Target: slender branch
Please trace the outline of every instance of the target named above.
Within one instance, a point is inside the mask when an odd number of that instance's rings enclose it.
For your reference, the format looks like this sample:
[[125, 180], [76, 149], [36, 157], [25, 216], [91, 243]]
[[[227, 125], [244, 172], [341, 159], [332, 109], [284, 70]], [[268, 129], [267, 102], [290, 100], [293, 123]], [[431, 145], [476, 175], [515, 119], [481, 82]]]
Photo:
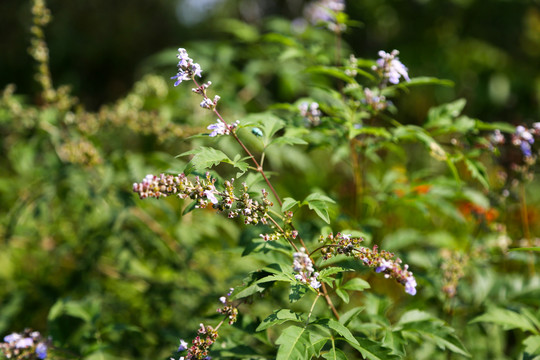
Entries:
[[309, 320], [310, 318], [316, 303], [320, 296], [320, 294], [317, 294], [316, 298], [315, 298], [308, 314], [308, 315], [306, 322], [306, 326], [309, 322]]
[[[216, 115], [227, 127], [231, 134], [251, 159], [255, 166], [257, 171], [260, 173], [280, 206], [284, 205], [282, 201], [275, 189], [267, 177], [261, 165], [257, 161], [253, 155], [236, 134], [233, 126], [229, 126], [218, 111], [215, 106], [212, 109]], [[340, 317], [329, 295], [326, 287], [324, 283], [321, 283], [324, 297], [334, 316], [339, 320]], [[280, 231], [295, 250], [299, 252], [299, 250], [292, 240], [288, 238], [283, 230], [272, 217], [269, 217], [271, 221]], [[199, 85], [193, 75], [192, 79], [200, 91], [201, 95], [206, 99], [209, 99], [206, 93], [206, 90], [203, 86]], [[302, 246], [306, 249], [307, 248], [302, 238], [299, 235], [297, 238]], [[296, 230], [292, 224], [290, 225], [292, 229]], [[261, 162], [265, 159], [262, 157]], [[313, 259], [310, 258], [314, 264]]]

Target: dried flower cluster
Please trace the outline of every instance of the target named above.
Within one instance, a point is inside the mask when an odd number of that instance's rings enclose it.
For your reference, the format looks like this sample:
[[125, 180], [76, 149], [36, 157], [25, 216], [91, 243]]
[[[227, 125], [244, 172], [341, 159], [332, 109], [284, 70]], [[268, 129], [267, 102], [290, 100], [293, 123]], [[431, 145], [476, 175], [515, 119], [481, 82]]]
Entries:
[[147, 175], [142, 182], [133, 184], [133, 191], [138, 193], [141, 199], [166, 197], [170, 195], [175, 195], [182, 199], [190, 198], [197, 201], [196, 207], [201, 208], [206, 208], [211, 203], [213, 208], [227, 212], [229, 218], [233, 218], [243, 215], [245, 224], [266, 224], [269, 218], [268, 211], [273, 204], [268, 198], [268, 192], [262, 188], [262, 200], [260, 202], [251, 198], [246, 184], [244, 182], [240, 191], [240, 195], [236, 196], [234, 192], [234, 178], [224, 183], [224, 191], [218, 191], [215, 186], [215, 179], [211, 178], [208, 172], [203, 180], [197, 176], [194, 183], [187, 178], [185, 174], [180, 174], [176, 176], [161, 174], [159, 176], [151, 175]]
[[369, 267], [374, 268], [377, 273], [384, 273], [385, 278], [392, 278], [401, 284], [405, 286], [405, 291], [411, 295], [416, 295], [416, 288], [417, 284], [412, 272], [408, 270], [408, 265], [401, 266], [402, 261], [392, 253], [384, 250], [378, 251], [377, 245], [374, 245], [373, 249], [358, 246], [364, 239], [352, 237], [352, 235], [337, 233], [336, 236], [329, 234], [326, 238], [321, 236], [320, 240], [325, 245], [321, 250], [324, 259], [326, 260], [334, 256], [342, 254], [348, 256], [352, 256], [356, 259], [361, 260], [363, 264]]
[[[217, 328], [216, 330], [211, 326], [205, 326], [201, 323], [198, 330], [198, 334], [192, 342], [192, 346], [188, 349], [187, 344], [184, 340], [180, 340], [180, 345], [177, 352], [181, 352], [187, 350], [187, 355], [179, 357], [179, 360], [208, 360], [211, 358], [208, 354], [209, 350], [212, 345], [216, 340], [218, 336]], [[171, 360], [175, 360], [172, 357]]]
[[441, 269], [443, 273], [443, 285], [442, 290], [446, 295], [447, 297], [452, 298], [457, 294], [457, 287], [460, 279], [465, 275], [464, 268], [467, 264], [470, 258], [465, 254], [454, 252], [448, 250], [442, 252], [441, 257], [442, 255], [443, 262], [441, 265]]
[[223, 307], [217, 309], [217, 312], [227, 317], [229, 325], [231, 325], [235, 323], [237, 319], [238, 311], [238, 310], [232, 303], [229, 299], [229, 297], [231, 294], [233, 289], [225, 296], [220, 297], [220, 301], [223, 305]]

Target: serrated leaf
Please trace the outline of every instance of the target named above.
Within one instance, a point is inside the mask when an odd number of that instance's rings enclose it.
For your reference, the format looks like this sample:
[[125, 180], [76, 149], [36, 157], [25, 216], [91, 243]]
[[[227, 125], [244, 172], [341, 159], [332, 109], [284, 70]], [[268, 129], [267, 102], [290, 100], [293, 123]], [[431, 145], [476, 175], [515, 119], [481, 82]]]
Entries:
[[222, 162], [233, 163], [226, 154], [219, 150], [213, 148], [205, 147], [201, 147], [178, 155], [179, 157], [184, 156], [190, 155], [194, 155], [190, 162], [190, 163], [196, 171], [202, 172]]
[[483, 185], [485, 189], [489, 189], [489, 185], [487, 177], [487, 171], [484, 165], [477, 161], [470, 159], [465, 158], [464, 160], [467, 167], [467, 168], [471, 174], [472, 177], [476, 179]]
[[256, 330], [257, 332], [265, 330], [273, 326], [281, 324], [285, 322], [290, 321], [302, 322], [301, 314], [296, 313], [288, 309], [281, 309], [275, 311], [260, 323]]
[[318, 279], [322, 280], [323, 279], [328, 278], [332, 275], [344, 272], [353, 271], [352, 269], [349, 269], [341, 267], [336, 266], [332, 266], [332, 267], [325, 268], [320, 271]]
[[499, 308], [491, 308], [485, 313], [473, 319], [470, 323], [483, 322], [488, 322], [496, 324], [502, 326], [504, 330], [519, 329], [523, 331], [529, 331], [535, 334], [539, 334], [537, 330], [528, 318], [517, 312], [505, 309]]
[[291, 209], [299, 203], [298, 201], [292, 198], [288, 197], [286, 197], [283, 201], [283, 203], [281, 211], [284, 212], [285, 212]]
[[293, 303], [299, 300], [307, 293], [310, 288], [306, 285], [302, 284], [292, 284], [290, 290], [289, 296], [289, 300], [292, 304]]
[[357, 291], [363, 291], [364, 289], [368, 289], [370, 288], [370, 284], [366, 281], [360, 278], [353, 278], [345, 284], [340, 287], [343, 289]]
[[347, 329], [344, 325], [337, 321], [332, 319], [319, 319], [310, 324], [313, 324], [321, 325], [325, 327], [333, 330], [337, 333], [341, 335], [349, 344], [354, 345], [359, 345], [358, 341], [355, 338], [352, 334], [349, 329]]
[[309, 358], [308, 356], [309, 352], [308, 350], [310, 346], [308, 333], [305, 328], [292, 325], [284, 330], [276, 341], [276, 345], [280, 345], [277, 353], [276, 360], [304, 360]]

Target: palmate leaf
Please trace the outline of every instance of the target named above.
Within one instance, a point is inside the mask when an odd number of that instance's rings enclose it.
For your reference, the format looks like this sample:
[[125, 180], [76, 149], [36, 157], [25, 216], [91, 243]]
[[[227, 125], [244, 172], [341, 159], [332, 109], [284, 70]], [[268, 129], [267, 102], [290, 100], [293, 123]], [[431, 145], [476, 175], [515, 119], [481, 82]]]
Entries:
[[184, 174], [190, 174], [194, 170], [198, 172], [203, 172], [221, 163], [227, 163], [240, 170], [236, 177], [239, 177], [247, 171], [249, 165], [244, 160], [247, 158], [242, 158], [238, 154], [233, 161], [223, 152], [214, 148], [206, 147], [201, 147], [181, 154], [176, 157], [194, 155], [184, 170]]
[[184, 172], [187, 173], [192, 173], [187, 169], [191, 170], [194, 169], [199, 172], [203, 171], [217, 165], [222, 162], [226, 161], [231, 162], [231, 161], [227, 155], [221, 151], [213, 148], [205, 147], [194, 149], [176, 156], [179, 157], [190, 155], [194, 155], [191, 160]]

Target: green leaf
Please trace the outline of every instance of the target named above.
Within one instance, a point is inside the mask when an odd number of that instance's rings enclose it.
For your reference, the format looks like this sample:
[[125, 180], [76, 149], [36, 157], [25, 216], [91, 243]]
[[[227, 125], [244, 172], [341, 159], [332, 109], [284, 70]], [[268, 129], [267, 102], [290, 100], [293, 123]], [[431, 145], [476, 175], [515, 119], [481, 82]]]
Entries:
[[289, 300], [292, 304], [293, 303], [300, 300], [308, 291], [311, 288], [304, 284], [292, 284], [290, 290], [289, 296]]
[[322, 356], [324, 359], [333, 360], [347, 360], [347, 357], [343, 351], [334, 347], [329, 351], [326, 353], [322, 354]]
[[540, 336], [538, 335], [533, 335], [528, 337], [523, 341], [523, 345], [525, 345], [525, 352], [531, 355], [540, 355]]
[[308, 359], [310, 345], [309, 340], [309, 335], [305, 328], [292, 325], [284, 330], [276, 341], [276, 345], [280, 345], [277, 353], [276, 360], [303, 360]]
[[193, 201], [187, 206], [185, 208], [182, 213], [182, 215], [186, 215], [187, 214], [195, 209], [196, 209], [197, 201]]
[[477, 317], [471, 321], [471, 323], [482, 322], [488, 322], [496, 324], [502, 326], [504, 330], [519, 329], [523, 331], [529, 331], [535, 334], [540, 335], [538, 331], [527, 317], [517, 312], [505, 309], [499, 308], [491, 308], [485, 313]]
[[356, 307], [349, 310], [340, 317], [339, 321], [345, 326], [346, 326], [357, 316], [366, 308], [363, 306], [361, 307]]
[[274, 274], [269, 276], [268, 276], [261, 279], [256, 282], [257, 284], [269, 282], [283, 281], [284, 282], [292, 282], [297, 281], [292, 277], [286, 275], [288, 274]]
[[349, 83], [354, 81], [353, 80], [353, 79], [344, 73], [344, 71], [336, 68], [323, 66], [313, 66], [306, 69], [307, 72], [331, 76], [342, 80]]
[[290, 321], [303, 322], [301, 314], [296, 313], [288, 309], [281, 309], [275, 311], [260, 323], [256, 330], [257, 332], [265, 330], [273, 326], [281, 324], [285, 322]]
[[332, 319], [319, 319], [309, 324], [314, 324], [322, 326], [333, 330], [337, 333], [341, 335], [349, 344], [354, 345], [359, 345], [358, 341], [355, 338], [352, 334], [349, 329], [347, 329], [344, 325], [337, 321]]
[[83, 320], [84, 322], [91, 323], [93, 315], [92, 314], [91, 304], [74, 301], [66, 300], [58, 300], [51, 308], [48, 315], [48, 320], [53, 321], [62, 316], [66, 315]]
[[533, 251], [540, 252], [540, 247], [522, 247], [520, 248], [513, 248], [507, 250], [509, 251]]
[[345, 284], [341, 286], [342, 289], [358, 291], [363, 291], [364, 289], [368, 289], [370, 288], [370, 284], [366, 281], [360, 278], [353, 278]]
[[471, 174], [472, 177], [476, 179], [482, 184], [485, 189], [489, 189], [489, 185], [487, 175], [487, 170], [484, 165], [477, 161], [470, 159], [465, 158], [464, 160], [467, 167], [467, 168]]
[[286, 197], [283, 201], [283, 203], [281, 211], [284, 212], [285, 212], [291, 209], [299, 203], [298, 201], [292, 198], [288, 197]]
[[271, 144], [282, 145], [306, 145], [309, 143], [307, 142], [301, 138], [297, 137], [286, 136], [282, 136], [275, 139], [271, 142]]
[[348, 304], [350, 299], [348, 292], [340, 288], [337, 288], [336, 291], [336, 293], [343, 301], [344, 302]]
[[202, 172], [214, 166], [224, 162], [233, 163], [226, 154], [219, 150], [213, 148], [205, 147], [201, 147], [181, 154], [176, 157], [178, 157], [190, 155], [194, 155], [190, 161], [190, 165], [198, 172]]
[[341, 273], [343, 272], [354, 271], [351, 269], [349, 269], [337, 266], [333, 266], [326, 268], [322, 269], [319, 273], [319, 279], [322, 280], [326, 279], [335, 274]]
[[363, 126], [359, 128], [354, 127], [351, 123], [351, 127], [349, 133], [349, 139], [352, 139], [359, 135], [365, 134], [383, 138], [388, 139], [392, 137], [391, 133], [386, 129], [381, 127], [373, 127]]
[[335, 201], [328, 197], [324, 195], [316, 193], [313, 193], [304, 200], [302, 204], [307, 204], [310, 210], [314, 210], [319, 217], [327, 223], [329, 224], [330, 222], [329, 214], [328, 209], [328, 203], [335, 203]]
[[364, 338], [357, 338], [358, 345], [351, 344], [354, 348], [358, 350], [364, 358], [371, 360], [397, 360], [402, 358], [398, 356], [391, 354], [392, 350], [388, 348], [381, 345], [377, 342]]
[[418, 310], [413, 310], [404, 314], [399, 321], [397, 329], [401, 327], [400, 331], [404, 334], [413, 334], [420, 335], [424, 341], [428, 341], [436, 345], [443, 350], [447, 349], [455, 353], [468, 357], [470, 357], [470, 355], [457, 337], [456, 337], [454, 329], [445, 324], [443, 321], [426, 312]]

